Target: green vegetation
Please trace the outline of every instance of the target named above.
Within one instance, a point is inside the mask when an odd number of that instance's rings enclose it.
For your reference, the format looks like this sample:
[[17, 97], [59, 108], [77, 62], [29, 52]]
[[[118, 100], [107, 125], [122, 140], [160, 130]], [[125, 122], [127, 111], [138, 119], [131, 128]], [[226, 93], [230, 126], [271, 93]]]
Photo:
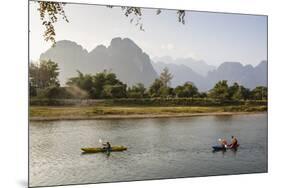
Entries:
[[192, 83], [188, 83], [188, 82], [186, 83], [182, 86], [177, 86], [175, 89], [175, 93], [177, 97], [184, 98], [182, 97], [192, 98], [197, 96], [200, 97], [198, 90]]
[[73, 106], [69, 107], [40, 107], [32, 106], [30, 109], [30, 114], [31, 120], [37, 120], [35, 119], [44, 120], [72, 119], [105, 118], [123, 118], [146, 117], [179, 117], [199, 115], [226, 115], [233, 114], [241, 112], [243, 113], [248, 112], [263, 112], [267, 110], [267, 106], [235, 106], [213, 107], [160, 107], [142, 107], [138, 106], [132, 107], [116, 106], [110, 107], [102, 106], [92, 107], [86, 106], [80, 107], [82, 106], [77, 107]]
[[58, 79], [59, 71], [58, 64], [50, 60], [48, 61], [41, 60], [40, 63], [32, 63], [30, 64], [29, 73], [30, 73], [29, 76], [30, 94], [31, 96], [35, 96], [37, 95], [37, 91], [40, 90], [45, 89], [49, 87], [59, 87], [59, 83]]
[[30, 117], [33, 119], [76, 119], [99, 118], [108, 118], [112, 117], [117, 118], [144, 117], [176, 117], [198, 115], [217, 115], [229, 113], [263, 112], [267, 111], [267, 88], [260, 86], [252, 90], [252, 91], [236, 83], [229, 87], [226, 80], [219, 81], [209, 92], [199, 92], [197, 88], [193, 83], [189, 82], [175, 88], [170, 87], [170, 82], [173, 76], [169, 72], [166, 67], [158, 79], [157, 77], [148, 89], [141, 83], [128, 87], [118, 79], [114, 73], [105, 70], [94, 75], [88, 74], [84, 74], [78, 70], [78, 76], [69, 79], [67, 83], [67, 87], [60, 87], [58, 79], [58, 67], [57, 63], [50, 61], [42, 61], [36, 64], [30, 63], [30, 106]]
[[104, 71], [95, 75], [85, 74], [85, 75], [79, 71], [78, 72], [78, 77], [76, 77], [70, 78], [67, 84], [70, 87], [77, 87], [84, 91], [88, 94], [85, 98], [93, 98], [97, 99], [106, 98], [121, 98], [126, 97], [126, 88], [127, 86], [117, 79], [115, 74], [113, 73], [107, 72], [106, 70]]
[[267, 106], [267, 100], [234, 100], [222, 101], [213, 99], [189, 98], [131, 98], [123, 98], [121, 99], [108, 99], [104, 100], [82, 99], [31, 99], [29, 103], [33, 106], [153, 106], [157, 107], [164, 106], [219, 106], [239, 106], [243, 105], [250, 106]]
[[[69, 79], [67, 83], [67, 87], [60, 87], [58, 79], [59, 71], [58, 64], [50, 60], [48, 61], [41, 61], [38, 63], [30, 63], [30, 96], [34, 99], [46, 99], [51, 100], [56, 99], [143, 99], [150, 102], [154, 100], [159, 101], [158, 97], [163, 99], [159, 102], [165, 102], [165, 100], [174, 101], [177, 105], [179, 101], [187, 105], [194, 105], [194, 101], [196, 101], [195, 105], [203, 105], [215, 103], [221, 105], [222, 103], [229, 104], [237, 103], [241, 100], [245, 102], [251, 100], [267, 100], [267, 87], [259, 86], [252, 90], [248, 89], [236, 83], [229, 87], [226, 80], [219, 81], [209, 92], [199, 92], [196, 86], [192, 82], [187, 82], [175, 88], [170, 87], [170, 82], [173, 77], [167, 68], [164, 69], [159, 78], [156, 78], [147, 90], [141, 82], [129, 87], [117, 78], [115, 74], [105, 70], [94, 75], [88, 74], [84, 74], [78, 70], [78, 75]], [[193, 101], [191, 104], [184, 101]], [[127, 103], [132, 102], [132, 100], [128, 100]], [[182, 98], [189, 98], [181, 101]], [[174, 105], [174, 102], [172, 102], [168, 103]]]

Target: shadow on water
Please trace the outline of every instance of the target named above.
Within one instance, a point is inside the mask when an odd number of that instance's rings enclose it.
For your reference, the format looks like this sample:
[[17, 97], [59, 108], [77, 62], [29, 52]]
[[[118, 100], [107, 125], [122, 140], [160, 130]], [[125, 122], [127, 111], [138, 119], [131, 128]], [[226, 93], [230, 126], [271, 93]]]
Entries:
[[81, 154], [79, 155], [83, 156], [90, 155], [94, 155], [101, 154], [106, 155], [107, 158], [109, 158], [111, 154], [111, 152], [105, 152], [95, 153], [81, 152]]
[[227, 149], [229, 150], [223, 149], [225, 150], [212, 150], [212, 152], [213, 154], [220, 153], [224, 156], [227, 152], [229, 153], [230, 152], [234, 155], [232, 156], [236, 156], [238, 149]]

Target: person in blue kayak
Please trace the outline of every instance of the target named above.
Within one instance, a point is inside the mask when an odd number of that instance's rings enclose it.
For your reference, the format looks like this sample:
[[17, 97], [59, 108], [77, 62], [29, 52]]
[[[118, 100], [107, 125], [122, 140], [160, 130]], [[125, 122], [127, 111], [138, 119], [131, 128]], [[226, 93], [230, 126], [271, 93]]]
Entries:
[[219, 141], [221, 145], [222, 148], [227, 148], [228, 144], [227, 146], [227, 140], [224, 138], [220, 139], [219, 140]]
[[236, 148], [238, 144], [238, 141], [236, 137], [232, 136], [231, 137], [231, 144], [228, 145], [228, 147], [232, 148]]

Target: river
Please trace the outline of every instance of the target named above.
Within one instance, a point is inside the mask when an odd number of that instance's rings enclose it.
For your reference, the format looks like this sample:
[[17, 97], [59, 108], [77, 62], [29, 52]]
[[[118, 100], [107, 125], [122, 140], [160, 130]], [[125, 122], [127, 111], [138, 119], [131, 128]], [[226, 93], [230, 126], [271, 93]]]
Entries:
[[[251, 115], [219, 116], [210, 116], [178, 118], [140, 119], [104, 120], [57, 121], [30, 122], [29, 129], [29, 179], [30, 186], [44, 186], [70, 184], [77, 184], [154, 179], [203, 176], [248, 173], [258, 173], [267, 172], [267, 114], [255, 114]], [[99, 139], [108, 140], [114, 145], [123, 145], [128, 147], [128, 151], [120, 152], [113, 152], [108, 156], [102, 153], [92, 154], [82, 154], [80, 148], [100, 146]], [[224, 137], [230, 140], [231, 135], [235, 135], [239, 139], [240, 146], [237, 151], [213, 152], [211, 146], [217, 144], [217, 139]]]

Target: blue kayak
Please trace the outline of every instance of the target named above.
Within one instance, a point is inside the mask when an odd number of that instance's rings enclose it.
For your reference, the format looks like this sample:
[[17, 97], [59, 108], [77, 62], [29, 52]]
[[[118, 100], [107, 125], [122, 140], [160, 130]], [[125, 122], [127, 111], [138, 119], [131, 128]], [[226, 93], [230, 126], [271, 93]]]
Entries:
[[239, 144], [238, 144], [234, 147], [224, 147], [220, 145], [212, 146], [213, 150], [216, 151], [226, 151], [228, 149], [236, 150], [239, 146]]

